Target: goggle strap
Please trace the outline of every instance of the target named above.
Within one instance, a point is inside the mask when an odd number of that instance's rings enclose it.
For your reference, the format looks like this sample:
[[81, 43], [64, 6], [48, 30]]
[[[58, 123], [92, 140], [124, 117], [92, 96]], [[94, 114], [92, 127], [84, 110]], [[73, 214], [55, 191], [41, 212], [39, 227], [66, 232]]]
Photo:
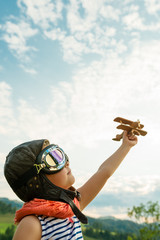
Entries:
[[47, 166], [43, 163], [41, 164], [34, 164], [35, 168], [36, 166], [37, 173], [38, 175], [40, 171], [45, 167]]
[[15, 181], [11, 184], [11, 186], [15, 191], [19, 188], [26, 184], [31, 178], [39, 174], [39, 173], [44, 166], [45, 168], [45, 164], [34, 164], [32, 168], [31, 168], [27, 171]]
[[87, 218], [77, 207], [68, 195], [63, 191], [61, 191], [60, 198], [60, 199], [69, 204], [73, 212], [77, 217], [83, 224], [87, 224], [88, 223], [88, 219]]

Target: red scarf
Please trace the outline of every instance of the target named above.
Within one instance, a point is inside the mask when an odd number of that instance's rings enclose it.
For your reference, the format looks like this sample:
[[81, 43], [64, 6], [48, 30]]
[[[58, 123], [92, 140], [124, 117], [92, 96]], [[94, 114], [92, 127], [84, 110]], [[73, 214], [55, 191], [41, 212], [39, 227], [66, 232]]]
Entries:
[[[22, 218], [28, 215], [42, 215], [59, 218], [60, 219], [70, 218], [70, 217], [74, 216], [74, 214], [69, 204], [57, 201], [53, 201], [41, 199], [36, 199], [36, 198], [28, 202], [24, 203], [23, 207], [21, 209], [16, 211], [15, 218], [15, 223], [19, 223]], [[81, 206], [79, 206], [79, 202], [77, 199], [75, 197], [73, 201], [78, 208]]]

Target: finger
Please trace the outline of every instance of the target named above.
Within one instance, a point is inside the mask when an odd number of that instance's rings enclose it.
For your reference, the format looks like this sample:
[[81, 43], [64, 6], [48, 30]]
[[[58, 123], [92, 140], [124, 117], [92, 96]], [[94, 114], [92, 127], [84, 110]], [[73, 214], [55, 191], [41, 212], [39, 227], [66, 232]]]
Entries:
[[129, 140], [133, 141], [137, 141], [138, 138], [136, 136], [132, 136], [128, 138]]
[[123, 132], [123, 136], [128, 136], [128, 133], [125, 129]]
[[130, 138], [134, 138], [135, 136], [135, 134], [131, 133], [129, 133], [128, 137]]

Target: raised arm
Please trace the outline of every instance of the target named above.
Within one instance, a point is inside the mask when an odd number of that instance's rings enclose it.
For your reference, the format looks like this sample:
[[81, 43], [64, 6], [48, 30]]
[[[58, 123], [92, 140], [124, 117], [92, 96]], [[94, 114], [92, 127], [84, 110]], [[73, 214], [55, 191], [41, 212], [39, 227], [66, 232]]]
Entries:
[[137, 144], [137, 138], [135, 135], [131, 136], [128, 136], [126, 131], [124, 131], [122, 144], [116, 152], [112, 155], [105, 161], [102, 164], [99, 168], [97, 172], [81, 187], [77, 190], [81, 193], [81, 195], [80, 207], [82, 211], [96, 196], [105, 184], [106, 182], [112, 175], [118, 167], [132, 147]]

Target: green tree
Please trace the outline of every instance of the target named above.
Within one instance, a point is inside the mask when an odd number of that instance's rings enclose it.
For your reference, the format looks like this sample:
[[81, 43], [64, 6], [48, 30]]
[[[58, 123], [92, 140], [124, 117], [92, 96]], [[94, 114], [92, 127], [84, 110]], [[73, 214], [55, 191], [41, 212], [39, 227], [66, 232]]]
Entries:
[[12, 207], [10, 203], [8, 204], [2, 201], [0, 201], [0, 212], [1, 214], [10, 213], [15, 213], [16, 209], [16, 207]]
[[128, 209], [128, 216], [131, 217], [135, 218], [140, 224], [141, 222], [140, 235], [140, 239], [143, 240], [159, 240], [160, 238], [160, 206], [158, 202], [154, 202], [150, 201], [145, 205], [142, 203], [141, 202], [140, 206], [133, 206], [132, 210]]
[[0, 240], [12, 240], [14, 234], [15, 228], [15, 227], [16, 226], [12, 225], [10, 226], [6, 229], [6, 230], [4, 234], [0, 234]]

